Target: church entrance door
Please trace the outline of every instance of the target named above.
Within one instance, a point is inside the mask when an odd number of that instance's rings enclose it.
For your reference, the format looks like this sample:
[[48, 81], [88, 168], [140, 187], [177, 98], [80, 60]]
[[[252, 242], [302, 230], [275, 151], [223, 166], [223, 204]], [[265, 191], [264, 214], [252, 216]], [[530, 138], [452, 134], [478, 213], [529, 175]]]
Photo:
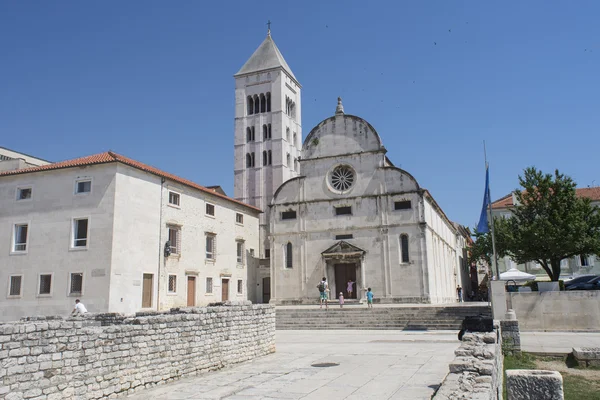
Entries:
[[[357, 275], [357, 267], [355, 263], [350, 264], [346, 263], [344, 264], [335, 264], [334, 268], [335, 276], [335, 294], [329, 298], [338, 298], [341, 291], [344, 295], [345, 300], [350, 298], [355, 299], [357, 298], [356, 288], [357, 289], [356, 279]], [[354, 282], [354, 290], [352, 294], [352, 297], [348, 297], [347, 288], [347, 284], [350, 279]]]

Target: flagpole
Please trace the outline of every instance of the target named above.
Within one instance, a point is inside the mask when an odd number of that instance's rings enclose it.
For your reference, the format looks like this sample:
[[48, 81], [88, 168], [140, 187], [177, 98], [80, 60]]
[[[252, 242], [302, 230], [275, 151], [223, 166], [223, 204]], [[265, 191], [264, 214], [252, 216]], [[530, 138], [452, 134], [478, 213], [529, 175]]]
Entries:
[[[488, 197], [488, 206], [491, 223], [492, 246], [493, 254], [493, 268], [496, 272], [496, 280], [499, 280], [500, 278], [498, 262], [498, 258], [496, 250], [495, 239], [495, 225], [494, 218], [492, 212], [492, 207], [491, 196], [490, 185], [488, 184], [486, 196]], [[487, 160], [486, 146], [485, 141], [483, 142], [484, 148], [484, 156], [486, 171], [488, 170], [489, 166]]]

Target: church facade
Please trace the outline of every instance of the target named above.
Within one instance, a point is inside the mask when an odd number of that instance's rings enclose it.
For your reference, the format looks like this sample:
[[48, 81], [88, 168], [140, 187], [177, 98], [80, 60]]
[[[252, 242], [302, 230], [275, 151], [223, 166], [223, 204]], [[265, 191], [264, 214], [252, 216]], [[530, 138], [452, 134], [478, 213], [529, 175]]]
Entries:
[[[255, 292], [252, 301], [279, 304], [314, 304], [318, 296], [317, 283], [325, 276], [330, 285], [329, 299], [335, 299], [341, 291], [346, 298], [364, 300], [366, 288], [370, 287], [380, 303], [446, 303], [456, 301], [456, 287], [467, 281], [464, 231], [450, 221], [428, 191], [422, 188], [411, 174], [393, 165], [377, 131], [365, 119], [345, 113], [340, 98], [334, 115], [315, 126], [301, 144], [300, 85], [269, 35], [236, 75], [235, 168], [235, 198], [264, 210], [260, 222], [260, 264], [253, 273]], [[347, 290], [349, 281], [353, 282], [351, 296]]]

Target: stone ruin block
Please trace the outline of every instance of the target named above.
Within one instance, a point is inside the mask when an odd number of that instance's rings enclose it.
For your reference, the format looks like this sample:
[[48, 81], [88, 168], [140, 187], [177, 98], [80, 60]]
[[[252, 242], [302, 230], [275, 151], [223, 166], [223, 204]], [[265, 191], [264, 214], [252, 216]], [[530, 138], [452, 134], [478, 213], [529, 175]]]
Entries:
[[561, 374], [556, 371], [534, 370], [506, 370], [506, 377], [507, 400], [564, 400], [563, 381]]
[[580, 366], [587, 367], [593, 366], [596, 367], [600, 367], [600, 348], [573, 348], [573, 354], [576, 360]]

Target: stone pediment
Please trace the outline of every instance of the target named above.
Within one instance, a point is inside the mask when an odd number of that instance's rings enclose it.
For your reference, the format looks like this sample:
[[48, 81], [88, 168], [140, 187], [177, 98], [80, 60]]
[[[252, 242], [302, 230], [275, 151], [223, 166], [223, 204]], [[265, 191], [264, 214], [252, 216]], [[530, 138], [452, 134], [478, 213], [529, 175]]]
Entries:
[[365, 254], [364, 250], [345, 241], [340, 241], [335, 244], [326, 250], [322, 252], [322, 257], [326, 259], [345, 259], [354, 258], [352, 259], [361, 258]]

